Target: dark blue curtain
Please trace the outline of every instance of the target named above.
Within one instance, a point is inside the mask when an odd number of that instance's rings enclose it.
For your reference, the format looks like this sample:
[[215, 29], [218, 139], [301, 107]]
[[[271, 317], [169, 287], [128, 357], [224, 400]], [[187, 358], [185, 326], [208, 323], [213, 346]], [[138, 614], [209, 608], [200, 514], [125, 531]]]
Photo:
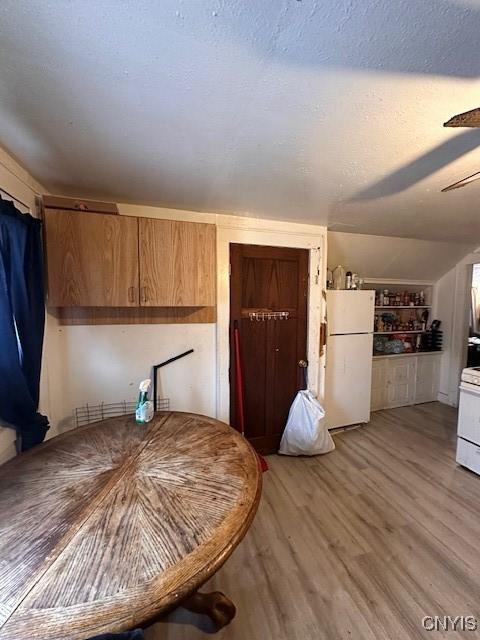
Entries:
[[48, 418], [38, 413], [39, 391], [45, 316], [41, 231], [41, 222], [30, 215], [21, 213], [13, 204], [0, 198], [0, 420], [8, 423], [16, 429], [21, 441], [21, 448], [23, 452], [42, 441], [49, 427]]

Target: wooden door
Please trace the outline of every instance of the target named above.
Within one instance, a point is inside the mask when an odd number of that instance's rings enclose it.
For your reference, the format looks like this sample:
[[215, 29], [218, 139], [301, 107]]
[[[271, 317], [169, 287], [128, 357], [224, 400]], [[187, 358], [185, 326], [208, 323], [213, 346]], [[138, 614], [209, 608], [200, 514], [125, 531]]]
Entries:
[[118, 307], [138, 306], [139, 281], [138, 268], [138, 223], [136, 218], [116, 215], [77, 212], [49, 209], [44, 212], [45, 235], [49, 294], [48, 305], [54, 307], [97, 307]]
[[215, 225], [210, 224], [143, 218], [139, 218], [140, 253], [140, 302], [142, 306], [165, 307], [183, 306], [190, 307], [215, 306], [216, 234]]
[[[298, 390], [304, 388], [304, 370], [299, 365], [299, 361], [306, 360], [308, 269], [308, 250], [232, 244], [230, 252], [231, 264], [231, 326], [230, 372], [231, 424], [237, 426], [237, 415], [235, 365], [235, 355], [233, 345], [233, 328], [236, 320], [240, 330], [241, 355], [244, 381], [245, 435], [257, 450], [263, 453], [277, 452], [291, 404]], [[279, 312], [288, 312], [288, 319], [251, 320], [249, 313], [260, 312]]]

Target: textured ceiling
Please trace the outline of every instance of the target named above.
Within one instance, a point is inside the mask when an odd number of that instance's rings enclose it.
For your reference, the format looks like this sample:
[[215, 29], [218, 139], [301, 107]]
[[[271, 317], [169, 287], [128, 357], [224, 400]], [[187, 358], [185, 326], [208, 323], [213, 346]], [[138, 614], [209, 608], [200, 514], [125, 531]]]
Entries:
[[193, 209], [326, 224], [337, 230], [473, 243], [480, 240], [480, 182], [446, 194], [438, 193], [442, 187], [480, 169], [480, 130], [443, 130], [442, 123], [452, 115], [480, 105], [479, 64], [480, 2], [471, 0], [2, 0], [0, 7], [0, 142], [53, 192]]

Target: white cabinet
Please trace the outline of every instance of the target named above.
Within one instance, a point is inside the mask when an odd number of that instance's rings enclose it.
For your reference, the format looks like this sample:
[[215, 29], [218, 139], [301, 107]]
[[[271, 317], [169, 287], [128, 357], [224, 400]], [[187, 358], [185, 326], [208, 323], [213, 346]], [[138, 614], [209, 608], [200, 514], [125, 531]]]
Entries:
[[417, 357], [416, 381], [415, 390], [415, 396], [414, 403], [416, 404], [433, 401], [437, 399], [439, 385], [440, 363], [440, 359], [438, 355], [434, 354]]
[[415, 386], [416, 358], [407, 357], [405, 358], [394, 358], [391, 360], [387, 360], [386, 373], [387, 382], [386, 403], [387, 407], [392, 408], [413, 404], [415, 396]]
[[373, 359], [372, 368], [371, 400], [371, 411], [374, 411], [382, 409], [386, 406], [386, 393], [385, 374], [387, 366], [386, 359]]
[[477, 390], [467, 390], [462, 387], [460, 394], [458, 426], [457, 432], [459, 437], [475, 443], [480, 442], [480, 426], [479, 403], [479, 394]]
[[387, 356], [373, 359], [372, 376], [371, 411], [435, 401], [437, 399], [439, 375], [440, 353], [424, 354], [420, 353], [401, 356]]

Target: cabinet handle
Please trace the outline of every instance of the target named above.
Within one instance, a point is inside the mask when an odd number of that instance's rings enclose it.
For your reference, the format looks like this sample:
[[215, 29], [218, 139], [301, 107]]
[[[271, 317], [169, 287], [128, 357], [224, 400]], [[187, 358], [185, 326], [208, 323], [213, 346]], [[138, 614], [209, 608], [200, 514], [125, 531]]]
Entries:
[[142, 297], [142, 302], [146, 303], [148, 300], [147, 290], [147, 286], [143, 286], [141, 289]]
[[128, 298], [129, 302], [134, 303], [135, 301], [135, 287], [132, 286], [128, 288]]

